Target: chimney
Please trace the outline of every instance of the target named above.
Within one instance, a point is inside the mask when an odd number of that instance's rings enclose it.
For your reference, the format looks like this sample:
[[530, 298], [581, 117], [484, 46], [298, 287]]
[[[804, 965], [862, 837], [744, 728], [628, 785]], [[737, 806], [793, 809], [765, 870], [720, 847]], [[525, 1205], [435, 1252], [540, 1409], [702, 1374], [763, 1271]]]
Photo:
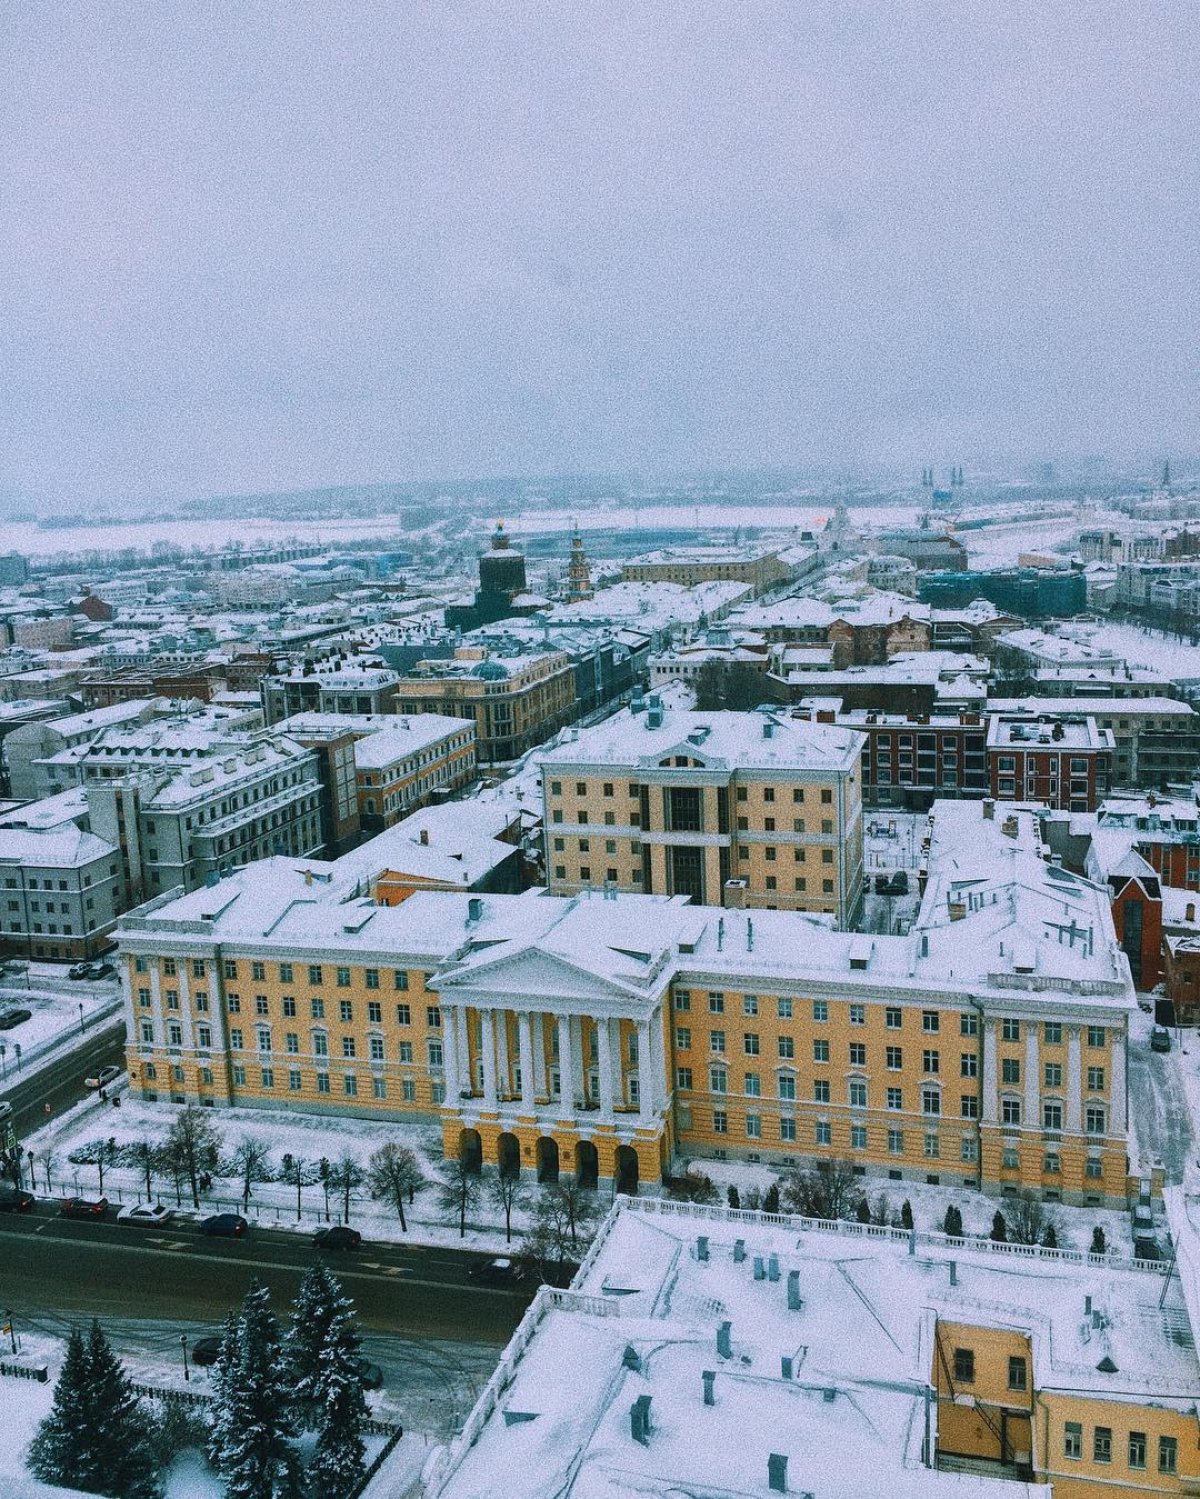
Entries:
[[1195, 922], [1196, 907], [1194, 902], [1188, 902], [1185, 907], [1185, 920], [1189, 922]]
[[768, 1259], [768, 1280], [773, 1283], [779, 1282], [780, 1274], [779, 1260], [777, 1254], [771, 1254]]
[[753, 952], [754, 946], [754, 932], [752, 919], [748, 918], [746, 926], [746, 943], [748, 952]]
[[732, 1323], [727, 1320], [721, 1323], [717, 1331], [716, 1342], [716, 1349], [718, 1356], [728, 1359], [732, 1357], [731, 1332]]
[[771, 1492], [787, 1493], [787, 1456], [773, 1453], [768, 1457], [768, 1485]]
[[482, 919], [484, 908], [484, 904], [481, 898], [473, 896], [468, 899], [468, 921], [471, 923], [476, 923]]
[[306, 887], [311, 887], [313, 883], [313, 872], [309, 869], [304, 870], [304, 878]]
[[745, 909], [747, 902], [747, 881], [743, 880], [732, 879], [726, 881], [724, 887], [724, 905], [730, 909]]
[[707, 1406], [713, 1406], [715, 1402], [714, 1390], [715, 1376], [715, 1371], [702, 1371], [703, 1391], [703, 1403]]
[[422, 828], [419, 833], [419, 844], [426, 846], [429, 844], [429, 833], [428, 828]]
[[955, 1288], [958, 1283], [958, 1271], [957, 1262], [953, 1260], [949, 1262], [949, 1271], [950, 1285]]
[[781, 1378], [785, 1380], [791, 1380], [793, 1377], [793, 1358], [784, 1354], [781, 1358]]
[[985, 797], [982, 802], [982, 814], [984, 819], [989, 821], [994, 820], [995, 808], [995, 803], [994, 799], [990, 797]]
[[698, 1236], [696, 1243], [696, 1256], [698, 1261], [707, 1261], [709, 1258], [709, 1245], [707, 1236]]
[[645, 1446], [649, 1445], [648, 1439], [651, 1431], [650, 1420], [651, 1397], [647, 1394], [642, 1394], [637, 1397], [630, 1410], [631, 1434], [634, 1440]]
[[740, 1263], [744, 1261], [745, 1257], [745, 1241], [742, 1239], [736, 1239], [733, 1250], [733, 1258], [735, 1263]]
[[764, 1261], [762, 1256], [755, 1256], [753, 1264], [754, 1274], [755, 1281], [761, 1281], [765, 1279], [765, 1268]]
[[798, 1311], [802, 1309], [802, 1302], [799, 1292], [800, 1270], [791, 1270], [788, 1275], [787, 1288], [787, 1303], [789, 1311]]

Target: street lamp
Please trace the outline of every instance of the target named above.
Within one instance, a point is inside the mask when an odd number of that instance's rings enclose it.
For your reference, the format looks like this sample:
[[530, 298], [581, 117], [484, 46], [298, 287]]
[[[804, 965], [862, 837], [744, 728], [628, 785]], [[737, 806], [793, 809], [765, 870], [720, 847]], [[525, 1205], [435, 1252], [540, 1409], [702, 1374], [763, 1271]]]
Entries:
[[30, 1190], [33, 1191], [35, 1187], [34, 1169], [35, 1161], [35, 1152], [30, 1148], [27, 1153], [29, 1165], [30, 1185]]
[[85, 1034], [84, 1011], [84, 1006], [82, 1002], [79, 1002], [79, 1013], [81, 1034]]
[[13, 1310], [10, 1308], [5, 1310], [5, 1318], [11, 1342], [11, 1349], [14, 1356], [18, 1351], [13, 1318]]
[[181, 1333], [179, 1336], [183, 1362], [183, 1372], [185, 1382], [190, 1382], [190, 1377], [187, 1353], [187, 1343], [188, 1341], [186, 1333]]

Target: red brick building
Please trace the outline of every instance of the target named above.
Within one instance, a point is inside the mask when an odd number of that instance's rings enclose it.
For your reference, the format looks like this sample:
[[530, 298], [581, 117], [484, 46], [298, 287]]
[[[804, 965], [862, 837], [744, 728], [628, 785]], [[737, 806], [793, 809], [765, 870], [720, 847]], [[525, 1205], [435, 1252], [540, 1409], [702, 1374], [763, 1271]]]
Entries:
[[1099, 729], [1093, 717], [1070, 718], [1059, 716], [1050, 721], [1030, 715], [993, 715], [988, 722], [987, 746], [990, 793], [999, 801], [1038, 801], [1054, 809], [1081, 812], [1092, 812], [1108, 792], [1114, 751], [1113, 732]]

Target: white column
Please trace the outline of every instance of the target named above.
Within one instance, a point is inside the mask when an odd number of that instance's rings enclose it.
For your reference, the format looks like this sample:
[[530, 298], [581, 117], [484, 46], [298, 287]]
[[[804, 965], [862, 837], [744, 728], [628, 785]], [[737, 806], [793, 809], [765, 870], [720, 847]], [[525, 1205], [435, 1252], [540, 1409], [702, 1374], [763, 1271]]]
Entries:
[[558, 1019], [560, 1094], [562, 1108], [567, 1111], [574, 1111], [574, 1059], [572, 1041], [571, 1016], [560, 1015]]
[[652, 1105], [652, 1075], [649, 1069], [650, 1057], [650, 1028], [647, 1020], [639, 1019], [637, 1023], [638, 1046], [639, 1120], [646, 1122], [650, 1120]]
[[983, 1122], [996, 1124], [998, 1117], [996, 1037], [997, 1022], [993, 1019], [988, 1019], [984, 1022], [983, 1033], [984, 1050], [983, 1061]]
[[498, 1084], [500, 1094], [505, 1097], [511, 1096], [512, 1086], [508, 1038], [508, 1010], [499, 1008], [494, 1014]]
[[441, 1010], [443, 1025], [443, 1071], [445, 1095], [445, 1104], [458, 1107], [460, 1087], [458, 1065], [458, 1032], [461, 1022], [457, 1009], [442, 1004]]
[[549, 1090], [546, 1078], [545, 1036], [543, 1013], [539, 1011], [533, 1013], [530, 1018], [533, 1038], [533, 1083], [535, 1096], [548, 1096]]
[[602, 1017], [597, 1020], [599, 1087], [600, 1093], [599, 1098], [602, 1116], [611, 1119], [614, 1110], [612, 1026], [614, 1021], [607, 1017]]
[[1038, 1025], [1028, 1019], [1025, 1023], [1025, 1055], [1024, 1100], [1023, 1113], [1026, 1126], [1036, 1128], [1041, 1126], [1040, 1095], [1039, 1050]]
[[457, 1012], [457, 1022], [454, 1034], [457, 1084], [459, 1092], [465, 1090], [471, 1093], [475, 1091], [474, 1079], [471, 1070], [469, 1039], [469, 1017], [466, 1008]]
[[535, 1098], [534, 1073], [534, 1050], [532, 1042], [531, 1031], [533, 1017], [528, 1012], [516, 1011], [521, 1082], [521, 1100], [523, 1111], [532, 1112]]
[[1078, 1133], [1082, 1130], [1082, 1086], [1081, 1063], [1081, 1042], [1080, 1027], [1076, 1025], [1067, 1026], [1067, 1080], [1066, 1103], [1066, 1130]]
[[1127, 1032], [1113, 1028], [1112, 1033], [1110, 1105], [1109, 1109], [1111, 1133], [1123, 1133], [1127, 1127], [1127, 1103], [1126, 1058]]
[[483, 1066], [483, 1078], [484, 1108], [494, 1110], [497, 1104], [494, 1012], [490, 1009], [481, 1008], [479, 1012], [481, 1021], [481, 1054]]

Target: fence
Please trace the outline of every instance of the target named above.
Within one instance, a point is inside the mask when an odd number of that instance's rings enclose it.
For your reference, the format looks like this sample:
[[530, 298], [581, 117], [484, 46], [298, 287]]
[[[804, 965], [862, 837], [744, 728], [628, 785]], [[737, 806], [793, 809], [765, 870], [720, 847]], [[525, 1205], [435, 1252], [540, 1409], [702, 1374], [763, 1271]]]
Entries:
[[378, 1431], [382, 1430], [388, 1433], [387, 1439], [368, 1467], [360, 1480], [349, 1492], [346, 1499], [359, 1499], [403, 1436], [403, 1428], [399, 1426], [389, 1426], [379, 1422], [364, 1423], [364, 1430]]
[[0, 1375], [8, 1377], [30, 1380], [40, 1383], [45, 1383], [49, 1380], [48, 1369], [46, 1365], [30, 1366], [16, 1365], [0, 1361]]

